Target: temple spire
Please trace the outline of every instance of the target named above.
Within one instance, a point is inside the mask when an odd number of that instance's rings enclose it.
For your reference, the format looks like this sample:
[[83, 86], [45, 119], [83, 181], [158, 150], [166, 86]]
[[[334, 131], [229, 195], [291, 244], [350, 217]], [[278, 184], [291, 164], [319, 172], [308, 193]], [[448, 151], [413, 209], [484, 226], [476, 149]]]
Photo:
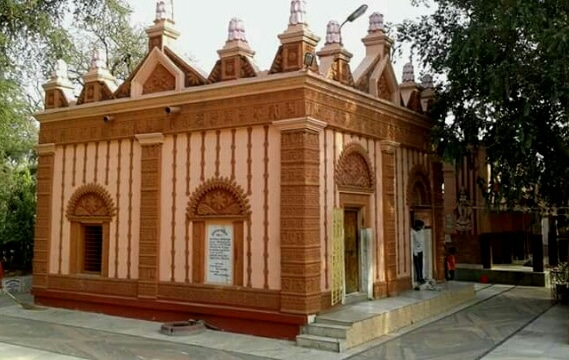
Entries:
[[306, 19], [306, 0], [292, 0], [291, 2], [290, 11], [289, 26], [292, 26], [300, 24], [307, 24]]
[[369, 20], [369, 26], [368, 33], [372, 33], [380, 31], [385, 31], [384, 20], [384, 15], [378, 12], [375, 12], [370, 15]]
[[332, 20], [327, 23], [326, 40], [325, 45], [337, 44], [342, 45], [342, 41], [341, 37], [340, 26], [339, 22], [335, 20]]
[[156, 5], [156, 14], [155, 23], [158, 22], [166, 20], [173, 22], [174, 18], [173, 9], [173, 0], [157, 0]]
[[410, 62], [406, 64], [405, 64], [403, 69], [402, 82], [404, 83], [411, 82], [415, 82], [415, 77], [413, 64]]
[[245, 31], [244, 23], [241, 19], [237, 18], [232, 18], [229, 24], [228, 29], [228, 37], [227, 42], [238, 41], [247, 42]]
[[64, 60], [60, 59], [57, 61], [52, 74], [52, 81], [59, 81], [59, 82], [67, 84], [69, 82], [68, 71], [68, 66], [67, 64]]
[[156, 0], [156, 13], [154, 23], [154, 25], [146, 29], [149, 41], [149, 52], [153, 50], [156, 47], [162, 50], [166, 47], [172, 47], [175, 41], [179, 38], [180, 34], [176, 29], [174, 25], [174, 21], [173, 0]]
[[102, 49], [99, 48], [95, 49], [92, 55], [91, 63], [90, 67], [90, 71], [95, 70], [99, 70], [107, 69], [107, 57], [105, 51]]

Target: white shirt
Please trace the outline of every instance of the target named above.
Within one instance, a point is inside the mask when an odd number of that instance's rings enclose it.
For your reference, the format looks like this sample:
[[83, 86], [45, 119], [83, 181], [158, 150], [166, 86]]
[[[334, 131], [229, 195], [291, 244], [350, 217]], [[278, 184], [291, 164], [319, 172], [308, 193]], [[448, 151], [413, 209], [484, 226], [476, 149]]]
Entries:
[[417, 231], [413, 229], [411, 231], [411, 237], [413, 250], [413, 254], [416, 256], [417, 255], [421, 252], [423, 252], [424, 246], [424, 240], [423, 231]]

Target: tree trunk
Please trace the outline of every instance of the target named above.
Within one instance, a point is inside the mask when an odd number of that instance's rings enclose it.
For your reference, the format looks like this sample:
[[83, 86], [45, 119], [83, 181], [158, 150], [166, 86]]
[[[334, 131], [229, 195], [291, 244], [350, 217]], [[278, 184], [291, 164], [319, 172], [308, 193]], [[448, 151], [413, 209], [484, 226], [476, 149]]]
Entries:
[[533, 272], [544, 272], [544, 262], [543, 239], [541, 233], [541, 217], [534, 215], [533, 218], [532, 235], [531, 239], [533, 259], [532, 263], [533, 267]]

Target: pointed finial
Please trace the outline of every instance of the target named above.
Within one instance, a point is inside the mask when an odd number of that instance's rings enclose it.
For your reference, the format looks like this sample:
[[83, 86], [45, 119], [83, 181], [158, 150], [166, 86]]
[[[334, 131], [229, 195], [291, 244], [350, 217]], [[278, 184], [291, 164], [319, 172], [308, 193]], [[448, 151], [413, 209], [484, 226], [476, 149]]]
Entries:
[[290, 12], [289, 25], [306, 24], [306, 0], [292, 0], [291, 3]]
[[341, 37], [340, 26], [339, 22], [335, 21], [336, 20], [332, 20], [328, 22], [327, 27], [326, 41], [325, 45], [336, 44], [342, 44]]
[[105, 51], [99, 48], [94, 50], [91, 62], [90, 70], [105, 69], [107, 68], [107, 57]]
[[403, 69], [403, 73], [402, 80], [404, 83], [407, 82], [414, 82], [415, 80], [414, 68], [412, 63], [410, 62], [406, 64], [405, 64]]
[[424, 75], [422, 79], [421, 86], [425, 89], [429, 89], [434, 88], [433, 78], [432, 76], [427, 74], [428, 75]]
[[237, 18], [232, 18], [229, 24], [228, 31], [228, 37], [227, 42], [239, 40], [245, 42], [247, 42], [245, 34], [244, 22], [241, 19]]
[[173, 0], [157, 0], [156, 5], [156, 17], [155, 21], [170, 20], [174, 21], [173, 20]]
[[52, 76], [53, 80], [68, 80], [68, 68], [67, 64], [64, 60], [60, 59], [56, 62]]
[[370, 15], [369, 20], [369, 26], [368, 33], [371, 33], [379, 31], [383, 31], [385, 30], [384, 21], [384, 15], [378, 12], [375, 12]]

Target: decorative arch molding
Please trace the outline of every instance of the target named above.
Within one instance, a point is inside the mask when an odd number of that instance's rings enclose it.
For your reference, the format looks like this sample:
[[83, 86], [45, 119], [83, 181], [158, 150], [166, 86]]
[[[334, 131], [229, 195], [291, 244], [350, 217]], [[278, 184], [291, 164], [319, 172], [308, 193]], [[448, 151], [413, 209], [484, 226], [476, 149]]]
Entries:
[[108, 218], [115, 216], [116, 208], [109, 192], [100, 185], [91, 183], [81, 186], [73, 194], [68, 203], [66, 214], [68, 219], [75, 218], [85, 218], [89, 217]]
[[373, 166], [366, 149], [358, 143], [353, 142], [345, 146], [339, 158], [335, 171], [335, 180], [339, 190], [348, 190], [370, 192], [370, 193], [375, 191], [376, 178]]
[[248, 218], [251, 212], [248, 198], [242, 187], [238, 185], [235, 181], [228, 178], [216, 177], [208, 180], [198, 187], [194, 192], [189, 201], [187, 209], [187, 216], [189, 219], [200, 218], [239, 217], [244, 218]]
[[[411, 206], [415, 205], [432, 205], [432, 197], [431, 182], [430, 182], [427, 170], [421, 165], [415, 165], [409, 172], [407, 187], [406, 201], [407, 205]], [[423, 203], [419, 204], [416, 204], [414, 200], [417, 196], [416, 196], [418, 191], [420, 196]]]

